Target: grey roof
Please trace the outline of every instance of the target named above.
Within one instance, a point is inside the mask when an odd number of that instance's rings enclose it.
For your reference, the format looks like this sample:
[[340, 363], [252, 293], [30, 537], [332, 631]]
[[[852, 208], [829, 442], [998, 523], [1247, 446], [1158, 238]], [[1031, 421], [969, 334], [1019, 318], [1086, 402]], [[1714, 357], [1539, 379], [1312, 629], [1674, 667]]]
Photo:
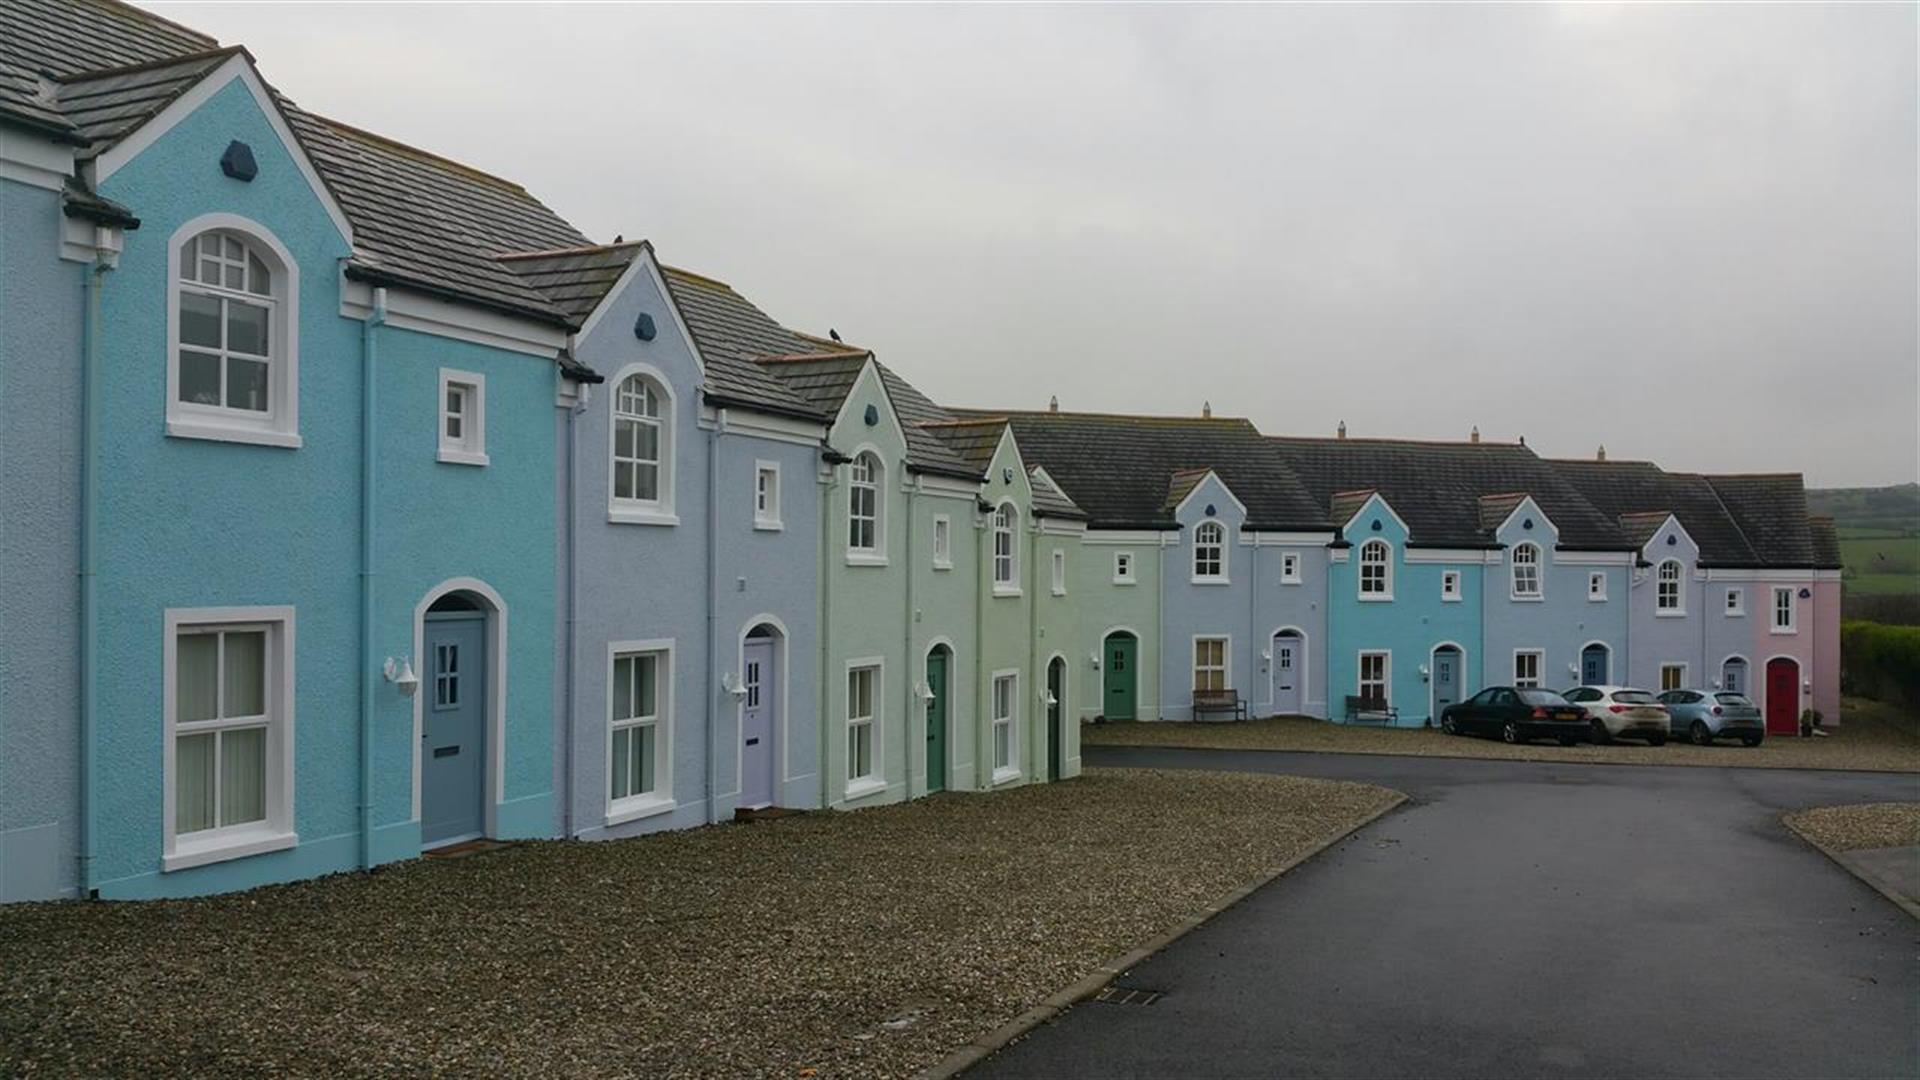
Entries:
[[1315, 498], [1327, 506], [1337, 493], [1376, 489], [1408, 527], [1410, 543], [1416, 546], [1486, 548], [1497, 545], [1493, 531], [1523, 496], [1531, 496], [1558, 529], [1560, 547], [1587, 550], [1625, 550], [1631, 548], [1612, 517], [1595, 508], [1556, 471], [1522, 444], [1487, 442], [1433, 442], [1410, 440], [1276, 437], [1269, 440]]
[[907, 464], [912, 470], [979, 481], [983, 469], [974, 467], [939, 435], [937, 426], [954, 418], [866, 351], [850, 351], [837, 343], [830, 349], [820, 349], [817, 339], [805, 339], [802, 343], [814, 345], [814, 352], [756, 357], [755, 364], [809, 400], [828, 417], [836, 416], [867, 362], [872, 360], [889, 400], [901, 422], [907, 449]]
[[[1794, 552], [1761, 552], [1712, 479], [1698, 474], [1670, 473], [1647, 461], [1554, 460], [1550, 464], [1598, 508], [1621, 519], [1632, 542], [1642, 545], [1666, 514], [1673, 514], [1700, 549], [1700, 561], [1707, 566], [1740, 567], [1811, 565], [1811, 539], [1797, 556], [1806, 561], [1794, 563]], [[1798, 500], [1798, 520], [1805, 522], [1804, 494]], [[1642, 515], [1658, 515], [1650, 529]]]
[[934, 421], [927, 425], [934, 436], [977, 474], [983, 474], [989, 466], [1007, 427], [1007, 421], [999, 418]]
[[578, 324], [583, 322], [614, 287], [645, 245], [643, 240], [554, 250], [503, 254], [500, 258], [509, 271], [540, 292]]
[[1752, 549], [1761, 567], [1814, 567], [1821, 564], [1809, 518], [1803, 480], [1800, 474], [1773, 474], [1705, 475], [1701, 478], [1710, 485]]
[[[376, 283], [401, 285], [547, 322], [568, 325], [566, 313], [498, 264], [496, 254], [583, 245], [587, 239], [517, 185], [460, 164], [301, 110], [276, 92], [275, 101], [354, 231], [355, 248], [348, 275]], [[94, 154], [122, 138], [240, 49], [222, 49], [216, 40], [115, 0], [0, 0], [0, 111], [13, 119], [44, 122], [49, 110]], [[47, 72], [53, 85], [29, 86], [25, 74]]]
[[1029, 465], [1029, 476], [1033, 494], [1033, 504], [1036, 516], [1050, 518], [1084, 521], [1088, 519], [1087, 513], [1076, 504], [1052, 480], [1041, 465]]
[[1620, 514], [1618, 519], [1623, 533], [1629, 541], [1641, 548], [1652, 539], [1672, 514], [1667, 510]]
[[1833, 518], [1824, 516], [1810, 516], [1808, 520], [1814, 549], [1815, 565], [1820, 568], [1829, 569], [1839, 569], [1842, 565], [1842, 555]]
[[1347, 491], [1333, 492], [1329, 499], [1330, 512], [1332, 521], [1336, 526], [1344, 527], [1378, 492], [1370, 487]]
[[1328, 530], [1326, 510], [1310, 498], [1289, 469], [1247, 420], [1235, 419], [1150, 417], [1046, 411], [952, 410], [959, 416], [1005, 416], [1012, 425], [1026, 462], [1041, 465], [1097, 528], [1172, 528], [1177, 525], [1166, 503], [1175, 472], [1212, 468], [1247, 509], [1250, 530]]
[[[82, 144], [85, 139], [60, 111], [56, 96], [57, 85], [34, 70], [8, 58], [4, 51], [0, 51], [0, 118], [44, 132], [63, 142]], [[0, 18], [4, 18], [7, 9], [0, 8]], [[0, 34], [6, 33], [4, 27], [0, 27]]]
[[675, 267], [661, 266], [663, 279], [705, 362], [709, 396], [718, 402], [824, 422], [830, 419], [833, 411], [764, 369], [755, 360], [766, 355], [819, 350], [817, 339], [787, 329], [724, 282]]

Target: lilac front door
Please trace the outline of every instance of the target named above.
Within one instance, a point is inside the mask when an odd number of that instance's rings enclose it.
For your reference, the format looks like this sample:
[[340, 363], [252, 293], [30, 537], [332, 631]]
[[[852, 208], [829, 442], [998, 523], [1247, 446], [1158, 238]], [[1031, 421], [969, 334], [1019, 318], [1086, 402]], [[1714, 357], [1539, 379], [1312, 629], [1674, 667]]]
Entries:
[[744, 648], [742, 679], [746, 694], [743, 704], [741, 731], [742, 806], [750, 808], [769, 806], [774, 802], [775, 787], [773, 741], [779, 698], [774, 647], [769, 639], [749, 639]]

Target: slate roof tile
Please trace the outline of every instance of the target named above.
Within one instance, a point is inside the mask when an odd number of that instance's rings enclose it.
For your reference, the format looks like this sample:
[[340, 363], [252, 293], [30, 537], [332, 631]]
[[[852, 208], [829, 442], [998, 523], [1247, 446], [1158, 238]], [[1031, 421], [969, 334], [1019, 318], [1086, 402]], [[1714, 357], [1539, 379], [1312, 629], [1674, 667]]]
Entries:
[[1033, 504], [1036, 515], [1041, 517], [1081, 521], [1086, 521], [1088, 516], [1052, 479], [1041, 465], [1033, 464], [1028, 469], [1033, 495]]
[[[1698, 474], [1668, 472], [1649, 462], [1620, 460], [1605, 461], [1557, 459], [1549, 463], [1595, 505], [1615, 516], [1672, 513], [1699, 547], [1703, 565], [1726, 567], [1801, 567], [1814, 565], [1812, 541], [1806, 518], [1804, 491], [1797, 475], [1749, 477], [1711, 477]], [[1769, 515], [1786, 515], [1778, 522], [1760, 521]], [[1747, 516], [1735, 512], [1738, 504]]]
[[1703, 475], [1702, 479], [1711, 486], [1755, 554], [1760, 565], [1771, 567], [1813, 567], [1820, 564], [1808, 515], [1803, 478], [1798, 473], [1782, 474]]

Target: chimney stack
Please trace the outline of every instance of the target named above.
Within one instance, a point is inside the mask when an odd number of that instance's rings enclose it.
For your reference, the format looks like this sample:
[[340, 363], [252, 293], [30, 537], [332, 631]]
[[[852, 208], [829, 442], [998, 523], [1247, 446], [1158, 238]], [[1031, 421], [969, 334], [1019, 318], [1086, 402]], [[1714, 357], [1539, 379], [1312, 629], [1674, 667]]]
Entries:
[[1469, 439], [1470, 443], [1477, 444], [1480, 442], [1480, 433], [1477, 424], [1471, 428]]
[[1059, 409], [1059, 403], [1057, 395], [1050, 396], [1049, 413], [1058, 413]]
[[1347, 439], [1347, 428], [1343, 419], [1338, 425], [1336, 434], [1336, 438], [1342, 440]]
[[1596, 460], [1600, 462], [1605, 462], [1607, 458], [1606, 450], [1603, 443], [1598, 448]]
[[1203, 401], [1202, 418], [1212, 419], [1212, 413], [1210, 401]]

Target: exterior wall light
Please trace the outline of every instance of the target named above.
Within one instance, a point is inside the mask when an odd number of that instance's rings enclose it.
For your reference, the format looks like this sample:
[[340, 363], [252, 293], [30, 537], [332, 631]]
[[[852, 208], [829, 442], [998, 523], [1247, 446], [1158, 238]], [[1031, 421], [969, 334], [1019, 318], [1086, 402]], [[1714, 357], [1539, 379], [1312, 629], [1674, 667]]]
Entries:
[[409, 658], [403, 657], [397, 661], [390, 657], [386, 659], [383, 668], [383, 674], [387, 681], [395, 684], [401, 694], [405, 697], [412, 698], [417, 691], [420, 681], [412, 667]]

